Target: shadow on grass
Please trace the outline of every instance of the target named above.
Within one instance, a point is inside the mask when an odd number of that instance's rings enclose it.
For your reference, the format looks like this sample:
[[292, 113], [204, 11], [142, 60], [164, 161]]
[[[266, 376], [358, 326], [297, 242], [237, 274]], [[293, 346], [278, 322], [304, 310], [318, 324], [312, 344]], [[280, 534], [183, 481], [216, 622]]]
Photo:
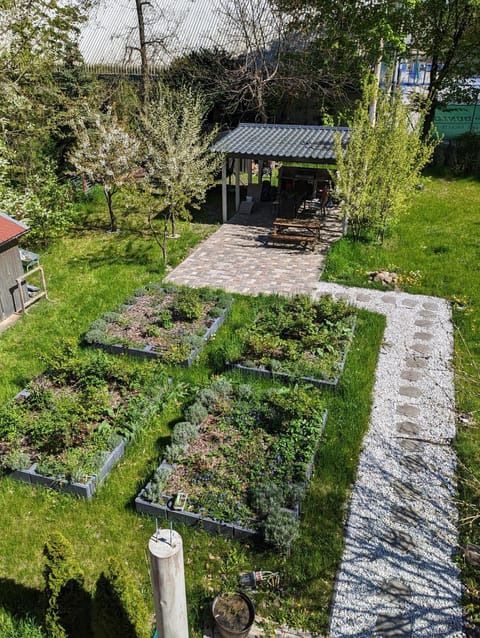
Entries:
[[4, 578], [0, 578], [0, 606], [14, 616], [20, 618], [25, 616], [33, 619], [39, 623], [43, 623], [44, 617], [45, 600], [43, 592], [34, 588], [27, 587], [14, 581], [13, 579]]

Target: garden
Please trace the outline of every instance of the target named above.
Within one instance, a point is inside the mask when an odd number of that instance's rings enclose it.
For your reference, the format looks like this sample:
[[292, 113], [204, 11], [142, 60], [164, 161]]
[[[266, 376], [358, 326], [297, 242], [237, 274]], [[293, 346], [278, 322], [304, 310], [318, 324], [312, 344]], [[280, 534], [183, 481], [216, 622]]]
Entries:
[[136, 356], [155, 358], [161, 358], [164, 363], [190, 365], [208, 338], [212, 336], [222, 324], [232, 302], [232, 297], [225, 293], [203, 289], [197, 290], [166, 285], [151, 283], [144, 287], [138, 289], [113, 311], [105, 313], [101, 318], [94, 321], [84, 338], [87, 343], [96, 345], [114, 353], [126, 353]]

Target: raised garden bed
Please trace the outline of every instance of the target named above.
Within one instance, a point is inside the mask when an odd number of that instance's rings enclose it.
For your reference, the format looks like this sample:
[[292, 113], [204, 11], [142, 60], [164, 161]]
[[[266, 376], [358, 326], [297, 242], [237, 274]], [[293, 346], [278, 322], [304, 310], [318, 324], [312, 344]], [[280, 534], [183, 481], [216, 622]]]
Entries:
[[42, 485], [87, 499], [92, 497], [122, 455], [129, 440], [154, 417], [160, 407], [165, 386], [169, 382], [151, 368], [143, 370], [119, 364], [118, 360], [98, 351], [82, 357], [75, 349], [68, 348], [68, 352], [61, 350], [49, 358], [50, 367], [42, 377], [37, 378], [11, 402], [0, 408], [0, 467], [14, 479], [36, 485]]
[[251, 325], [246, 325], [240, 333], [237, 351], [228, 363], [228, 367], [252, 374], [279, 379], [283, 381], [299, 381], [317, 386], [337, 388], [345, 364], [349, 347], [353, 338], [356, 316], [352, 307], [342, 301], [334, 301], [329, 295], [315, 301], [304, 295], [297, 295], [292, 298], [274, 297], [267, 299], [264, 308], [259, 312]]
[[136, 292], [113, 312], [106, 313], [94, 323], [84, 337], [87, 343], [115, 354], [124, 353], [143, 358], [159, 358], [168, 363], [187, 367], [191, 365], [205, 344], [221, 326], [232, 303], [232, 296], [222, 292], [217, 293], [208, 289], [190, 289], [158, 284], [151, 284]]
[[260, 535], [281, 549], [290, 544], [298, 530], [298, 518], [301, 503], [312, 474], [315, 455], [326, 420], [326, 410], [316, 389], [306, 387], [278, 388], [261, 391], [245, 384], [234, 386], [221, 377], [209, 387], [199, 391], [195, 402], [184, 412], [185, 421], [175, 424], [171, 443], [165, 451], [165, 457], [152, 478], [135, 500], [137, 511], [169, 520], [175, 520], [236, 538]]

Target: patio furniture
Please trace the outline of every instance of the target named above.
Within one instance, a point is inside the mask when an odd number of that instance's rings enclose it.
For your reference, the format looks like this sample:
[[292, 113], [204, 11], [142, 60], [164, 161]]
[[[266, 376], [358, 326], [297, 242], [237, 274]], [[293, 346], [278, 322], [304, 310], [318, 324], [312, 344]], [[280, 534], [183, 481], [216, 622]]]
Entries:
[[26, 269], [27, 271], [31, 268], [39, 265], [39, 261], [40, 257], [37, 253], [32, 252], [25, 249], [19, 248], [20, 257], [22, 264]]

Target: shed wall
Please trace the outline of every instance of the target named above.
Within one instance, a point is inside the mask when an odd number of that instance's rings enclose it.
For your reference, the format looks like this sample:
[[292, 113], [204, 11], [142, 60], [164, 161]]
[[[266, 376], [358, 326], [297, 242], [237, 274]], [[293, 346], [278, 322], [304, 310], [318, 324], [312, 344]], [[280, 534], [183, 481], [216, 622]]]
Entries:
[[16, 282], [16, 278], [24, 274], [17, 243], [15, 240], [5, 244], [0, 247], [0, 320], [4, 319], [21, 309], [20, 297]]

